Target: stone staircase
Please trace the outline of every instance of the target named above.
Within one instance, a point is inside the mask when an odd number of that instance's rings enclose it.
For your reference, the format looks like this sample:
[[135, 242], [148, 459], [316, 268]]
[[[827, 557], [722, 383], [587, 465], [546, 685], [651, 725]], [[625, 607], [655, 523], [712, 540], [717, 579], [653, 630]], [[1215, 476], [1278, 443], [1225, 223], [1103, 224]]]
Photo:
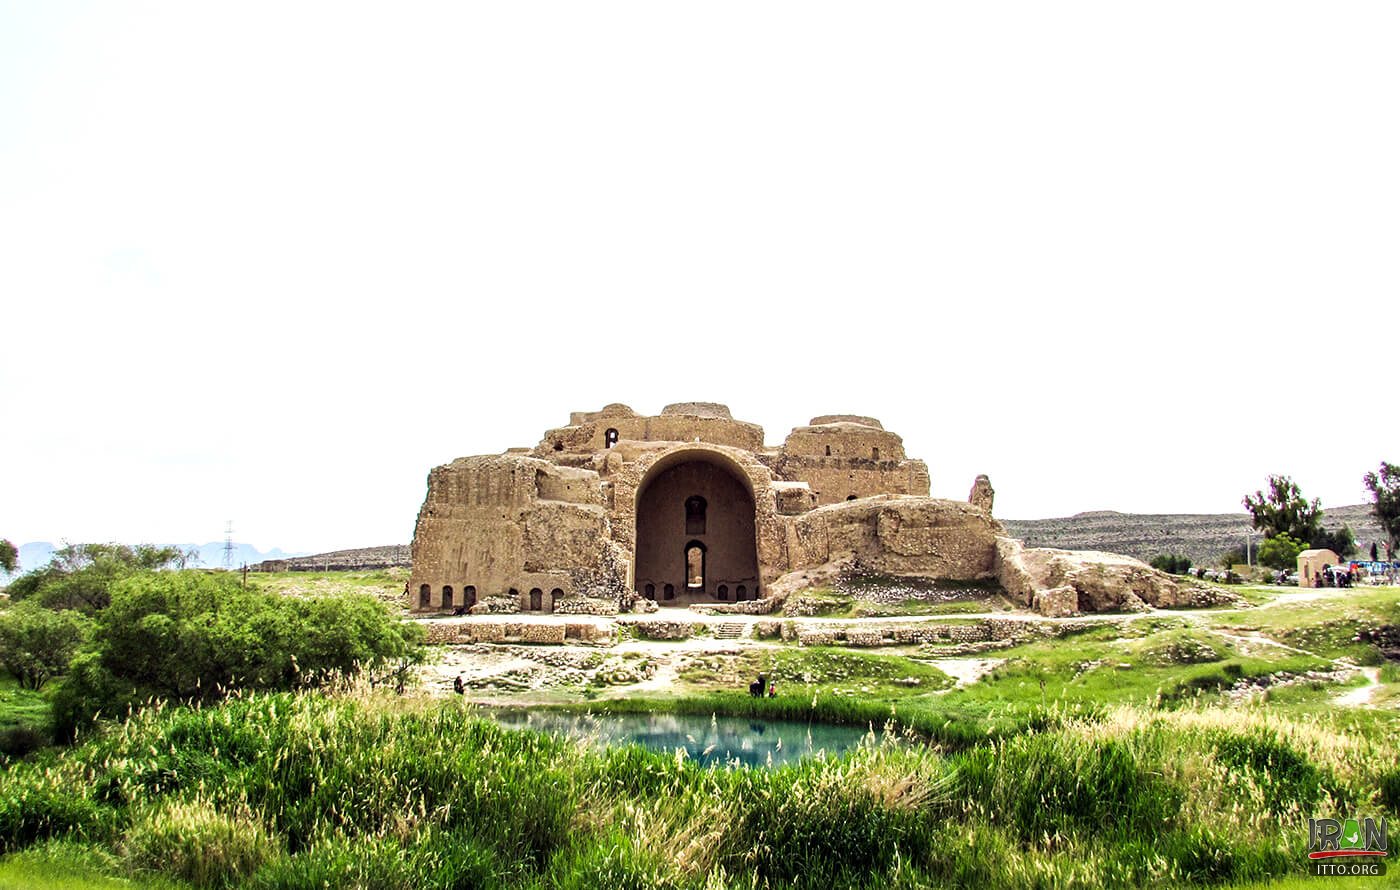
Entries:
[[720, 640], [735, 640], [747, 636], [747, 625], [742, 622], [726, 622], [717, 624], [714, 635], [715, 639]]

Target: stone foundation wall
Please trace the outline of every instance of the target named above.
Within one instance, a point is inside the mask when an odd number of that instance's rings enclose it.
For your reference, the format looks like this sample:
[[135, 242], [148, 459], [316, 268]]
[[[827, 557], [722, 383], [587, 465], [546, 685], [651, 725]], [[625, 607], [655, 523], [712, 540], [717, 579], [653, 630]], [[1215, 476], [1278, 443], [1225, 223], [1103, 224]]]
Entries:
[[735, 603], [713, 603], [693, 604], [688, 608], [702, 614], [736, 614], [759, 615], [771, 614], [781, 604], [772, 598], [763, 598], [755, 600], [748, 600]]
[[619, 611], [618, 605], [615, 599], [605, 599], [586, 597], [567, 597], [555, 601], [553, 610], [556, 614], [573, 615], [586, 615], [609, 616], [617, 615]]
[[520, 604], [518, 599], [510, 596], [490, 596], [482, 599], [469, 610], [472, 615], [492, 614], [516, 614], [520, 612]]
[[520, 640], [525, 643], [562, 645], [566, 638], [566, 625], [554, 623], [523, 624], [520, 633]]
[[640, 637], [653, 640], [679, 640], [686, 639], [692, 636], [700, 625], [687, 621], [653, 620], [636, 622], [632, 626]]
[[613, 626], [609, 624], [602, 626], [590, 623], [571, 623], [565, 625], [565, 639], [572, 639], [587, 643], [604, 642], [610, 641], [612, 637]]
[[568, 640], [576, 640], [583, 643], [607, 643], [612, 640], [614, 627], [608, 622], [601, 626], [590, 623], [468, 623], [433, 623], [425, 623], [426, 642], [430, 644], [449, 644], [500, 643], [514, 640], [523, 643], [550, 645], [562, 645]]

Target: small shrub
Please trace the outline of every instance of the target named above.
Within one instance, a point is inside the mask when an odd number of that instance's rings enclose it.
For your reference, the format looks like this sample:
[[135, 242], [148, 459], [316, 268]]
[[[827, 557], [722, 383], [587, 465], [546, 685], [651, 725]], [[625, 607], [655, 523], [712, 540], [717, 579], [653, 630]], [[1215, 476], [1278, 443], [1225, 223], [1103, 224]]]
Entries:
[[1379, 800], [1382, 805], [1395, 813], [1400, 814], [1400, 767], [1395, 767], [1382, 774], [1379, 780]]
[[23, 725], [0, 728], [0, 754], [12, 758], [22, 758], [44, 746], [48, 741], [46, 734], [36, 727], [31, 725]]
[[1264, 792], [1266, 804], [1273, 813], [1281, 813], [1293, 804], [1306, 813], [1315, 810], [1325, 791], [1337, 799], [1344, 796], [1331, 776], [1313, 764], [1303, 755], [1282, 741], [1274, 734], [1262, 731], [1246, 734], [1226, 734], [1216, 739], [1214, 747], [1217, 760], [1251, 777]]
[[104, 837], [112, 821], [112, 813], [83, 794], [83, 789], [66, 776], [52, 770], [41, 770], [29, 764], [22, 764], [0, 773], [4, 778], [4, 794], [0, 796], [0, 853], [20, 849], [38, 840], [53, 837], [88, 839]]
[[1160, 831], [1180, 807], [1181, 793], [1156, 772], [1140, 765], [1135, 754], [1124, 742], [1077, 739], [1057, 734], [1040, 733], [1012, 738], [994, 747], [963, 752], [957, 759], [964, 796], [1006, 819], [1024, 839], [1080, 830], [1152, 834]]
[[279, 844], [245, 805], [232, 813], [219, 812], [209, 800], [170, 802], [163, 807], [149, 811], [132, 825], [126, 836], [127, 857], [133, 866], [173, 874], [200, 887], [223, 887], [236, 885], [278, 854]]

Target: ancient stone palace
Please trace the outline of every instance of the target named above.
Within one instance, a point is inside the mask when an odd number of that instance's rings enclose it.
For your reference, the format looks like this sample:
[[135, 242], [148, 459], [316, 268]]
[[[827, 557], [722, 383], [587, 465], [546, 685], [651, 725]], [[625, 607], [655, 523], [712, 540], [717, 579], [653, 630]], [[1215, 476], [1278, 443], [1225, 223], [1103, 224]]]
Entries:
[[[986, 477], [978, 477], [967, 502], [930, 498], [930, 472], [923, 461], [906, 457], [902, 440], [872, 417], [823, 415], [792, 431], [780, 447], [765, 446], [761, 427], [734, 418], [723, 404], [692, 402], [668, 405], [657, 416], [643, 416], [621, 404], [571, 415], [568, 425], [548, 431], [535, 448], [513, 448], [501, 454], [460, 458], [431, 470], [413, 541], [409, 604], [417, 611], [469, 609], [473, 612], [569, 612], [702, 605], [729, 611], [763, 611], [822, 569], [856, 562], [874, 571], [962, 581], [998, 578], [1006, 589], [1042, 611], [1067, 614], [1090, 606], [1073, 582], [1074, 567], [1056, 569], [1048, 551], [1031, 560], [991, 516], [993, 493]], [[1116, 593], [1153, 602], [1161, 597], [1156, 574], [1137, 562], [1147, 579]]]

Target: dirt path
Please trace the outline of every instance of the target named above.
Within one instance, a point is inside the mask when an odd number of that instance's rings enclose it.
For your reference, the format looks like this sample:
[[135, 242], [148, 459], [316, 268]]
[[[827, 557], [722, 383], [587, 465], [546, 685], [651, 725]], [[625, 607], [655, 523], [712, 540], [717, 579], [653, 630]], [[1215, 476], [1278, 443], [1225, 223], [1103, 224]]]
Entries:
[[1375, 693], [1380, 687], [1379, 677], [1380, 669], [1373, 667], [1359, 669], [1361, 673], [1367, 678], [1369, 684], [1345, 692], [1335, 698], [1334, 703], [1338, 705], [1352, 707], [1369, 707]]
[[943, 658], [939, 659], [927, 659], [927, 662], [941, 670], [956, 681], [954, 686], [944, 692], [970, 685], [1005, 662], [1002, 658], [981, 659], [971, 658]]

